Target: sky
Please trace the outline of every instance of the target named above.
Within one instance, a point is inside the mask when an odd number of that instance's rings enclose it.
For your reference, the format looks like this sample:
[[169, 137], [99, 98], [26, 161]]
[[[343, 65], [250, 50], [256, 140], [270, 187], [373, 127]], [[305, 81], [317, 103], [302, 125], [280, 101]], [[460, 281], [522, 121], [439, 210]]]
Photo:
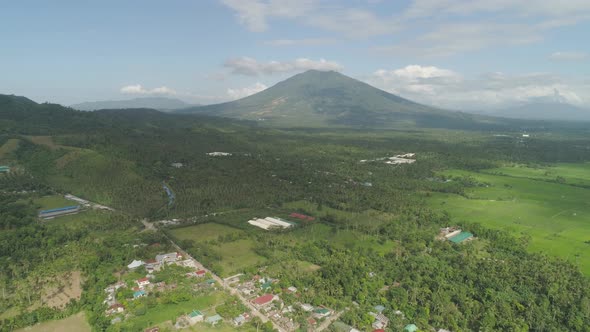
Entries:
[[528, 102], [559, 101], [590, 108], [590, 1], [586, 0], [341, 0], [97, 0], [20, 0], [16, 1], [0, 1], [0, 93], [22, 95], [39, 102], [52, 102], [67, 105], [88, 101], [128, 99], [149, 96], [173, 97], [193, 103], [209, 104], [236, 99], [258, 92], [297, 73], [310, 69], [337, 71], [397, 95], [430, 105], [452, 109], [485, 109], [507, 107]]

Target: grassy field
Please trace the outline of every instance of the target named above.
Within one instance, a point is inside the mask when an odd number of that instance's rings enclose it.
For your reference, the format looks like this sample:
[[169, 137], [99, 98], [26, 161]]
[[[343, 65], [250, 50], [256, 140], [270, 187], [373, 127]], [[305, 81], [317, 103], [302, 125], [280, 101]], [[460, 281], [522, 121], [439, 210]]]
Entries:
[[78, 205], [78, 203], [65, 199], [63, 196], [59, 195], [52, 195], [50, 196], [45, 196], [35, 200], [35, 204], [39, 205], [41, 210], [57, 208], [69, 206]]
[[216, 247], [217, 251], [221, 254], [222, 260], [219, 262], [223, 269], [222, 277], [227, 277], [239, 272], [248, 267], [262, 265], [266, 260], [266, 258], [259, 255], [254, 252], [253, 248], [255, 245], [254, 241], [250, 239], [242, 239], [237, 241], [222, 244]]
[[[223, 270], [222, 276], [229, 276], [242, 271], [246, 267], [254, 266], [262, 264], [267, 259], [255, 253], [253, 249], [255, 245], [254, 240], [247, 238], [229, 242], [224, 242], [210, 247], [223, 258], [218, 262]], [[171, 235], [179, 240], [193, 240], [196, 242], [204, 242], [213, 240], [217, 240], [221, 236], [232, 234], [238, 234], [245, 231], [230, 226], [213, 223], [202, 224], [174, 229], [170, 231]]]
[[194, 297], [189, 301], [163, 305], [152, 308], [148, 308], [145, 315], [134, 317], [130, 322], [136, 330], [141, 330], [156, 325], [163, 324], [168, 321], [174, 321], [177, 317], [190, 312], [195, 309], [209, 313], [214, 313], [213, 308], [223, 302], [224, 298], [224, 294], [221, 292], [217, 292], [212, 294], [204, 296]]
[[548, 181], [556, 181], [558, 176], [563, 178], [564, 183], [568, 184], [586, 186], [590, 186], [590, 163], [581, 163], [579, 164], [559, 164], [548, 166], [527, 167], [526, 165], [516, 165], [486, 170], [483, 172], [490, 174], [500, 174], [513, 177], [526, 178]]
[[232, 234], [244, 232], [242, 230], [232, 227], [220, 224], [214, 223], [206, 223], [197, 225], [174, 229], [170, 231], [174, 237], [180, 240], [193, 240], [198, 242], [202, 241], [217, 240], [219, 236], [223, 236], [228, 234]]
[[[491, 174], [462, 171], [448, 171], [444, 175], [461, 176], [469, 176], [486, 185], [471, 188], [467, 190], [467, 197], [451, 194], [434, 193], [428, 200], [433, 208], [447, 211], [454, 219], [481, 223], [490, 227], [507, 230], [517, 235], [529, 235], [531, 239], [529, 246], [530, 251], [543, 252], [566, 259], [578, 265], [586, 275], [590, 275], [590, 232], [590, 189], [576, 187], [571, 185], [537, 180], [531, 178]], [[583, 172], [576, 166], [564, 168], [578, 171], [565, 172], [565, 177], [570, 177], [577, 172], [582, 172], [577, 178], [590, 176], [590, 170]], [[509, 170], [515, 174], [535, 174], [537, 170], [515, 170]]]
[[84, 313], [79, 313], [64, 319], [53, 321], [49, 321], [36, 325], [22, 329], [16, 331], [18, 332], [84, 332], [90, 332], [91, 328], [87, 321]]
[[0, 160], [1, 160], [7, 155], [14, 151], [18, 148], [20, 140], [18, 139], [9, 139], [1, 146], [0, 147]]

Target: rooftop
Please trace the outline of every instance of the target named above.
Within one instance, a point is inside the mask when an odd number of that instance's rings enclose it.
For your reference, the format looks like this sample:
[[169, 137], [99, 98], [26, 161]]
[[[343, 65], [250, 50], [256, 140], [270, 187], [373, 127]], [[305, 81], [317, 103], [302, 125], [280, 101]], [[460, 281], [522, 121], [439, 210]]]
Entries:
[[259, 297], [253, 300], [254, 303], [260, 305], [262, 305], [270, 302], [274, 299], [274, 295], [270, 294], [266, 294], [264, 295]]
[[460, 243], [468, 239], [473, 237], [473, 234], [469, 232], [462, 232], [458, 234], [449, 238], [448, 240], [454, 243]]

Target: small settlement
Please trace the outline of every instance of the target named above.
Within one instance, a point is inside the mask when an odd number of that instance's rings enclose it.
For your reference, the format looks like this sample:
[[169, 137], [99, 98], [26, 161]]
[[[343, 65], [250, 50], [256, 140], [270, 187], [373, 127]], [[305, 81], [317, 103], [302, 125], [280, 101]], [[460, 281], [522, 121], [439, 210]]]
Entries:
[[[111, 323], [116, 324], [134, 316], [126, 312], [126, 308], [124, 304], [129, 304], [152, 294], [164, 294], [167, 292], [174, 291], [178, 286], [174, 283], [168, 283], [165, 281], [158, 281], [157, 273], [161, 271], [167, 266], [175, 265], [187, 269], [193, 269], [193, 271], [185, 273], [186, 280], [195, 280], [190, 282], [194, 289], [204, 289], [215, 287], [215, 280], [205, 278], [207, 275], [207, 271], [195, 261], [191, 259], [185, 259], [181, 253], [177, 252], [173, 252], [156, 255], [153, 259], [145, 261], [135, 259], [127, 267], [130, 274], [136, 273], [140, 267], [144, 267], [147, 274], [143, 277], [134, 280], [120, 281], [105, 288], [106, 297], [103, 303], [107, 305], [105, 315], [112, 318]], [[180, 329], [192, 326], [199, 322], [205, 321], [214, 325], [222, 319], [217, 315], [205, 315], [203, 310], [194, 309], [190, 312], [177, 318], [175, 326]], [[130, 289], [125, 293], [118, 292], [120, 289]]]
[[[280, 280], [266, 276], [256, 275], [250, 278], [246, 278], [242, 275], [239, 275], [225, 279], [226, 284], [240, 293], [256, 310], [265, 315], [277, 325], [286, 331], [294, 331], [301, 327], [294, 318], [298, 312], [307, 316], [308, 323], [311, 321], [315, 322], [311, 326], [318, 324], [333, 314], [333, 310], [322, 306], [314, 306], [310, 304], [297, 301], [301, 296], [298, 289], [292, 285], [281, 290], [278, 286]], [[286, 305], [282, 297], [291, 297], [291, 305]], [[242, 321], [240, 317], [235, 317], [238, 322]]]

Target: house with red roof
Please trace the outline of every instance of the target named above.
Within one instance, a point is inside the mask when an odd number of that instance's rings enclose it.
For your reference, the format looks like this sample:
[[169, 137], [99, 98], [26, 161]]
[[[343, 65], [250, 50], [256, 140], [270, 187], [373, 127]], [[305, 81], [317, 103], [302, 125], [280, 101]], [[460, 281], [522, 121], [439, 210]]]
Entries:
[[115, 314], [117, 313], [121, 313], [125, 311], [125, 309], [123, 305], [119, 303], [116, 303], [112, 305], [106, 310], [106, 314], [109, 315]]
[[150, 280], [146, 277], [136, 280], [137, 285], [141, 288], [142, 288], [150, 284]]
[[278, 299], [279, 298], [275, 295], [271, 294], [265, 294], [253, 300], [252, 299], [252, 304], [257, 307], [260, 308], [261, 308], [273, 302], [273, 301]]

